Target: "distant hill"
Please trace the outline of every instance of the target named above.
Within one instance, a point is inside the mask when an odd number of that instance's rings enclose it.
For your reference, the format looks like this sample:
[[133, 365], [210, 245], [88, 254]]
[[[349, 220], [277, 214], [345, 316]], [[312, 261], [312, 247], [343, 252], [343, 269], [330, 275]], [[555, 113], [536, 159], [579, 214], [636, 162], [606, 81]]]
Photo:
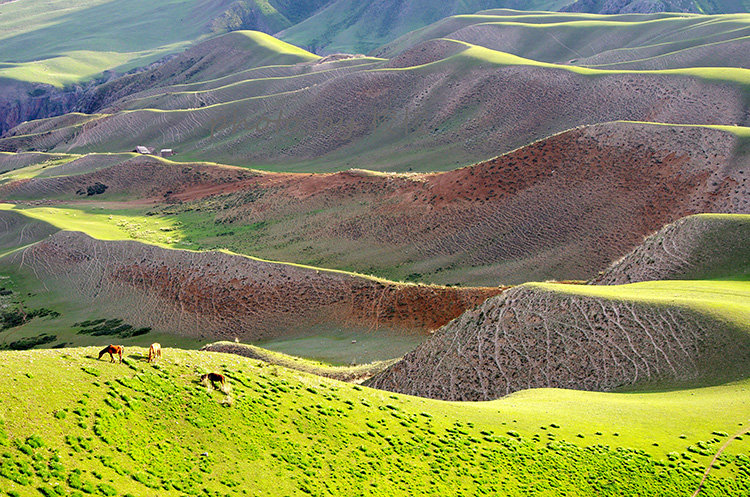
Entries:
[[[95, 196], [98, 202], [129, 200], [134, 208], [153, 202], [165, 204], [146, 208], [150, 219], [162, 218], [200, 226], [183, 234], [194, 248], [223, 248], [260, 257], [372, 274], [399, 280], [489, 286], [555, 279], [589, 279], [642, 242], [645, 236], [685, 215], [709, 212], [748, 212], [750, 201], [746, 146], [749, 129], [618, 122], [579, 128], [555, 135], [483, 163], [443, 173], [382, 173], [354, 169], [333, 174], [294, 174], [253, 171], [244, 168], [177, 162], [131, 154], [69, 156], [29, 153], [0, 155], [1, 199], [21, 203], [43, 199], [86, 205], [94, 198], [84, 193], [94, 184], [107, 185], [106, 191]], [[634, 259], [660, 261], [652, 265], [642, 264], [640, 273], [674, 275], [674, 261], [690, 260], [689, 268], [717, 266], [712, 274], [744, 256], [742, 234], [723, 240], [736, 240], [731, 247], [724, 243], [704, 247], [723, 224], [710, 224], [717, 229], [705, 230], [695, 221], [676, 238], [686, 249], [678, 252], [666, 247], [675, 260], [655, 249]], [[701, 250], [707, 261], [688, 255], [692, 247]], [[163, 238], [183, 238], [167, 230]], [[726, 247], [729, 259], [715, 255]], [[161, 234], [160, 226], [150, 231]]]
[[337, 52], [366, 53], [412, 30], [420, 28], [445, 17], [457, 14], [470, 14], [481, 10], [495, 8], [506, 8], [524, 10], [556, 10], [568, 4], [571, 0], [445, 0], [438, 2], [427, 0], [335, 0], [318, 13], [296, 25], [277, 34], [282, 39], [320, 54], [328, 54]]
[[562, 11], [607, 14], [638, 13], [673, 12], [684, 12], [710, 14], [716, 14], [746, 12], [750, 11], [750, 1], [746, 0], [577, 0], [576, 2], [561, 9]]
[[750, 67], [750, 15], [744, 14], [710, 16], [674, 13], [598, 15], [575, 13], [534, 13], [491, 10], [472, 15], [452, 16], [420, 29], [406, 34], [372, 52], [374, 56], [391, 58], [416, 47], [421, 43], [442, 38], [461, 41], [539, 61], [603, 69], [637, 69], [648, 70], [693, 67]]
[[[302, 63], [289, 65], [287, 51], [265, 59], [266, 66], [205, 80], [240, 56], [217, 44], [216, 50], [200, 50], [218, 40], [211, 40], [190, 50], [202, 53], [201, 57], [184, 57], [124, 81], [146, 81], [144, 90], [112, 102], [107, 94], [96, 97], [107, 106], [83, 109], [94, 114], [74, 124], [62, 118], [19, 126], [0, 139], [0, 151], [129, 152], [139, 145], [180, 149], [179, 161], [210, 161], [273, 170], [321, 172], [359, 168], [405, 172], [445, 170], [485, 160], [537, 140], [578, 126], [619, 120], [703, 124], [746, 124], [745, 80], [750, 72], [744, 69], [677, 69], [673, 71], [605, 71], [535, 61], [463, 42], [436, 39], [410, 49], [390, 61], [360, 58], [326, 62], [300, 50]], [[105, 86], [117, 92], [117, 82]]]

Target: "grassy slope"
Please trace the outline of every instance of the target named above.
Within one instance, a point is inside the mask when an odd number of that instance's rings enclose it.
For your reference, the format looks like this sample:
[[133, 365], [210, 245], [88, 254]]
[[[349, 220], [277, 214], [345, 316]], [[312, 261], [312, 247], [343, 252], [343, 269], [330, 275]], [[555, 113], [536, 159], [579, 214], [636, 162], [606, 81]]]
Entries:
[[[489, 403], [447, 403], [386, 393], [292, 371], [235, 356], [168, 349], [158, 368], [141, 362], [146, 349], [126, 349], [128, 367], [93, 359], [96, 348], [0, 354], [0, 421], [0, 480], [2, 488], [21, 496], [52, 495], [58, 485], [63, 494], [75, 489], [106, 495], [228, 495], [357, 494], [386, 495], [501, 493], [515, 495], [534, 489], [535, 495], [611, 495], [634, 494], [685, 495], [693, 492], [711, 455], [728, 436], [747, 428], [748, 382], [689, 391], [645, 394], [604, 394], [555, 390], [531, 390]], [[732, 442], [709, 478], [703, 495], [740, 494], [749, 490], [747, 452], [750, 436]], [[232, 383], [231, 401], [218, 391], [208, 392], [197, 383], [200, 372], [224, 371]]]
[[[691, 26], [701, 25], [707, 22], [721, 20], [731, 21], [737, 19], [742, 20], [746, 16], [723, 16], [709, 17], [673, 14], [627, 15], [613, 15], [607, 16], [583, 13], [531, 12], [494, 11], [490, 10], [471, 14], [457, 15], [445, 18], [423, 28], [407, 33], [373, 52], [383, 56], [392, 56], [427, 40], [446, 37], [466, 27], [487, 24], [495, 26], [524, 28], [531, 30], [530, 39], [535, 35], [549, 36], [545, 32], [571, 27], [579, 34], [584, 34], [588, 31], [604, 28], [629, 28], [634, 32], [644, 35], [650, 34], [654, 36]], [[523, 50], [532, 48], [533, 40], [523, 37], [514, 45]], [[570, 48], [574, 50], [584, 50], [588, 48], [585, 44], [586, 40], [572, 40], [573, 44]], [[549, 56], [555, 55], [560, 48], [553, 41], [545, 46], [550, 52]]]
[[[207, 2], [195, 0], [164, 0], [157, 2], [149, 0], [84, 0], [73, 3], [63, 0], [25, 0], [0, 5], [0, 64], [0, 77], [27, 82], [39, 82], [60, 86], [88, 80], [107, 70], [124, 71], [150, 63], [168, 54], [178, 52], [186, 47], [211, 35], [211, 19], [220, 15], [227, 6], [224, 2]], [[270, 16], [275, 9], [268, 4]]]
[[282, 353], [252, 345], [223, 341], [208, 344], [203, 350], [214, 352], [229, 353], [251, 358], [286, 368], [342, 381], [353, 381], [358, 382], [371, 376], [383, 370], [396, 361], [396, 359], [374, 362], [360, 365], [344, 366], [333, 366], [328, 363]]
[[61, 0], [45, 1], [33, 0], [7, 3], [0, 7], [0, 61], [14, 63], [10, 68], [0, 69], [0, 77], [47, 83], [59, 86], [88, 79], [105, 70], [116, 69], [122, 71], [151, 62], [169, 53], [177, 52], [188, 44], [208, 34], [205, 24], [206, 18], [217, 15], [221, 10], [207, 6], [194, 12], [201, 2], [172, 0], [155, 4], [149, 0], [123, 1], [86, 0], [72, 3]]
[[683, 11], [707, 14], [716, 14], [738, 12], [747, 12], [750, 8], [750, 3], [746, 0], [693, 0], [689, 1], [679, 0], [643, 0], [635, 1], [631, 0], [617, 3], [613, 10], [612, 4], [603, 0], [580, 0], [565, 8], [575, 11], [579, 11], [610, 14], [616, 12], [627, 12], [634, 8], [640, 11]]
[[407, 2], [386, 1], [375, 4], [362, 0], [336, 0], [316, 14], [296, 25], [279, 33], [279, 37], [296, 45], [312, 48], [317, 53], [334, 53], [338, 52], [359, 53], [366, 53], [410, 31], [420, 28], [449, 15], [474, 13], [479, 10], [494, 7], [511, 7], [529, 10], [556, 10], [569, 2], [565, 0], [544, 0], [524, 1], [502, 0], [469, 0], [444, 2], [438, 7], [426, 0], [411, 0]]
[[464, 42], [449, 40], [466, 47], [461, 52], [435, 63], [440, 64], [448, 63], [453, 60], [463, 60], [473, 65], [488, 63], [498, 66], [511, 66], [520, 65], [553, 68], [568, 71], [587, 76], [594, 77], [610, 74], [646, 74], [691, 76], [710, 81], [736, 84], [744, 88], [746, 93], [750, 88], [750, 69], [730, 67], [703, 67], [657, 70], [606, 70], [555, 64], [528, 59], [504, 52], [489, 49]]
[[[747, 41], [750, 30], [750, 15], [727, 16], [684, 18], [669, 18], [637, 22], [621, 22], [605, 20], [576, 20], [568, 22], [542, 24], [513, 22], [485, 23], [495, 29], [512, 31], [518, 38], [508, 46], [508, 50], [518, 55], [549, 62], [567, 62], [571, 60], [577, 65], [604, 68], [621, 64], [635, 64], [673, 56], [681, 52], [715, 44], [714, 60], [705, 65], [746, 65], [746, 60], [722, 60], [720, 45], [732, 41]], [[613, 62], [589, 63], [587, 57], [595, 57], [598, 53], [608, 53]], [[540, 50], [539, 39], [548, 39], [544, 50]], [[478, 44], [483, 45], [481, 39], [476, 39]]]
[[750, 281], [714, 280], [669, 280], [667, 281], [652, 281], [610, 286], [598, 285], [566, 285], [551, 283], [532, 283], [528, 285], [562, 293], [598, 297], [606, 299], [642, 302], [656, 305], [667, 304], [682, 306], [713, 315], [734, 325], [738, 328], [750, 332]]

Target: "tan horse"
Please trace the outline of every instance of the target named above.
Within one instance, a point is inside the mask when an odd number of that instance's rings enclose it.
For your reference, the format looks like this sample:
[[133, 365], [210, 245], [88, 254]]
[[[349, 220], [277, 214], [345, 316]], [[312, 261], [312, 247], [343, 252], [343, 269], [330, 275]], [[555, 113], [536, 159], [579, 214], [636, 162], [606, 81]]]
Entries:
[[152, 343], [149, 349], [148, 358], [148, 363], [151, 363], [152, 361], [156, 361], [157, 358], [161, 360], [162, 355], [162, 351], [161, 347], [159, 343]]
[[111, 358], [111, 362], [114, 362], [114, 355], [118, 355], [120, 365], [122, 362], [122, 358], [124, 349], [123, 346], [115, 345], [109, 345], [100, 352], [98, 357], [99, 361], [103, 355], [109, 353]]

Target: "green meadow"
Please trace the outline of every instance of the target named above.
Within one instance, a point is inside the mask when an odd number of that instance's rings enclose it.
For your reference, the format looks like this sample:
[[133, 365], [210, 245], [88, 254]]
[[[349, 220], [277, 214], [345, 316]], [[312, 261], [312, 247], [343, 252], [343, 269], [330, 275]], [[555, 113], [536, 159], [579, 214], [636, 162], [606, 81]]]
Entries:
[[716, 280], [664, 280], [642, 282], [623, 285], [565, 285], [553, 283], [530, 283], [531, 286], [562, 293], [588, 296], [606, 299], [639, 302], [653, 304], [670, 304], [693, 309], [703, 313], [711, 314], [750, 332], [750, 281]]
[[[187, 161], [221, 168], [220, 162], [283, 172], [351, 171], [356, 175], [387, 175], [367, 167], [406, 172], [448, 170], [486, 158], [478, 142], [502, 127], [506, 147], [518, 133], [534, 138], [585, 124], [517, 102], [546, 127], [530, 133], [533, 118], [514, 129], [483, 117], [481, 97], [500, 68], [526, 66], [545, 94], [586, 91], [586, 85], [616, 75], [646, 75], [634, 98], [666, 107], [681, 78], [706, 89], [703, 97], [719, 106], [720, 91], [735, 91], [734, 109], [750, 102], [750, 68], [734, 58], [750, 40], [750, 14], [703, 16], [691, 14], [602, 15], [492, 10], [446, 18], [429, 0], [410, 0], [410, 15], [364, 0], [315, 1], [259, 0], [216, 2], [201, 0], [0, 0], [0, 85], [23, 92], [37, 82], [64, 88], [139, 68], [192, 47], [197, 48], [150, 73], [102, 85], [100, 114], [71, 114], [22, 123], [0, 142], [1, 150], [27, 150], [29, 155], [0, 152], [0, 187], [18, 181], [0, 203], [0, 497], [180, 497], [373, 495], [700, 496], [750, 495], [750, 380], [742, 360], [732, 362], [734, 383], [712, 371], [680, 389], [668, 381], [601, 392], [545, 388], [523, 390], [490, 402], [447, 402], [368, 388], [366, 379], [385, 370], [430, 337], [338, 325], [312, 325], [255, 343], [215, 342], [217, 330], [199, 329], [202, 338], [180, 336], [176, 323], [133, 323], [107, 310], [116, 300], [92, 303], [71, 288], [108, 296], [96, 269], [65, 281], [23, 250], [61, 231], [81, 232], [98, 240], [138, 242], [172, 250], [216, 251], [305, 270], [305, 280], [322, 271], [398, 285], [415, 285], [430, 278], [464, 282], [493, 267], [454, 264], [438, 277], [418, 249], [398, 251], [357, 236], [311, 240], [297, 234], [308, 226], [326, 226], [326, 220], [367, 218], [373, 213], [367, 199], [296, 209], [293, 193], [287, 212], [251, 223], [229, 209], [257, 198], [217, 194], [184, 203], [166, 192], [160, 205], [128, 182], [84, 185], [74, 196], [65, 177], [101, 171], [133, 158], [134, 145], [174, 147], [178, 155], [160, 164], [190, 172]], [[613, 286], [532, 282], [523, 284], [544, 291], [633, 304], [633, 318], [643, 306], [686, 309], [703, 317], [732, 343], [745, 343], [750, 329], [750, 272], [745, 248], [710, 265], [723, 248], [721, 227], [696, 232], [697, 247], [678, 247], [705, 266], [689, 279], [652, 281]], [[700, 122], [722, 122], [716, 158], [727, 142], [736, 146], [727, 168], [736, 168], [750, 147], [750, 128], [712, 117], [700, 120], [701, 106], [686, 100], [687, 112]], [[702, 12], [748, 10], [747, 0], [694, 0]], [[750, 221], [750, 215], [703, 215], [723, 218], [735, 244]], [[514, 2], [466, 0], [449, 6], [453, 14]], [[123, 364], [96, 356], [110, 342], [125, 346]], [[369, 52], [371, 56], [322, 62], [319, 53]], [[229, 387], [216, 388], [199, 380], [208, 371], [225, 375]], [[526, 8], [558, 9], [570, 0], [532, 0]], [[146, 363], [147, 346], [161, 342], [165, 356], [154, 364]], [[210, 289], [185, 289], [185, 300], [213, 299]], [[573, 74], [571, 86], [545, 86], [544, 78], [564, 80]], [[281, 31], [279, 38], [245, 28]], [[389, 59], [412, 47], [416, 51], [402, 59]], [[136, 307], [122, 297], [120, 311]], [[512, 39], [514, 50], [497, 48]], [[477, 326], [476, 334], [494, 332]]]
[[[0, 353], [0, 421], [0, 487], [10, 496], [103, 495], [107, 496], [174, 495], [482, 495], [562, 495], [688, 495], [695, 491], [713, 457], [734, 435], [748, 431], [748, 382], [675, 392], [639, 394], [596, 393], [559, 390], [530, 390], [487, 403], [452, 403], [392, 394], [295, 371], [233, 355], [166, 349], [161, 363], [146, 365], [144, 348], [126, 348], [124, 365], [96, 359], [98, 348]], [[700, 495], [739, 495], [750, 491], [750, 435], [732, 439], [712, 466]], [[228, 395], [199, 384], [199, 374], [212, 371], [225, 373], [232, 388]]]
[[[83, 0], [72, 3], [64, 0], [25, 0], [0, 4], [0, 77], [23, 82], [44, 83], [60, 87], [92, 80], [106, 71], [123, 72], [149, 64], [167, 55], [180, 52], [194, 44], [226, 31], [227, 27], [211, 21], [220, 20], [228, 6], [221, 2], [204, 2], [193, 0], [169, 0], [156, 3], [150, 0]], [[266, 0], [256, 0], [262, 12], [271, 19], [280, 15]], [[277, 40], [274, 49], [288, 44]], [[298, 6], [290, 5], [289, 11], [299, 10]], [[287, 19], [279, 28], [291, 25]]]

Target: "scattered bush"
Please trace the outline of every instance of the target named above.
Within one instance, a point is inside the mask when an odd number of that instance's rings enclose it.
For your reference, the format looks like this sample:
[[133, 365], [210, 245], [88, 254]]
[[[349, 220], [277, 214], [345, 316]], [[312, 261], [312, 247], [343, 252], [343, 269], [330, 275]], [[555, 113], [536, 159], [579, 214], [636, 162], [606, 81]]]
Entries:
[[84, 188], [78, 189], [76, 193], [79, 195], [95, 196], [93, 195], [103, 194], [107, 190], [108, 186], [97, 181], [95, 184], [87, 186], [84, 190]]
[[152, 330], [149, 326], [136, 329], [130, 324], [123, 323], [123, 319], [96, 319], [73, 324], [74, 326], [82, 328], [78, 332], [78, 334], [84, 334], [94, 336], [117, 336], [122, 338], [126, 338], [148, 334]]
[[0, 331], [2, 331], [22, 325], [34, 318], [39, 317], [46, 317], [48, 316], [53, 318], [61, 316], [58, 312], [45, 308], [34, 309], [27, 312], [20, 308], [5, 310], [0, 313]]
[[58, 339], [56, 335], [42, 334], [32, 337], [28, 337], [6, 344], [0, 345], [0, 349], [19, 350], [27, 350], [37, 346], [54, 342]]

